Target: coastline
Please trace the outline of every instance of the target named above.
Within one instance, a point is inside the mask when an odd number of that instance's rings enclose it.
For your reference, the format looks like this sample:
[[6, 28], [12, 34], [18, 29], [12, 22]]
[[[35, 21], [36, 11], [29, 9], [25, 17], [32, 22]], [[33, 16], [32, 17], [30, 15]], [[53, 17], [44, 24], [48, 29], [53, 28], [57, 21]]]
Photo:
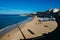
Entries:
[[34, 17], [30, 17], [32, 18], [28, 18], [28, 19], [21, 22], [18, 22], [18, 23], [7, 26], [4, 28], [0, 30], [0, 36], [2, 36], [7, 33], [10, 32], [10, 31], [15, 29], [16, 27], [17, 29], [17, 25], [21, 26], [20, 25], [29, 21], [33, 20]]
[[[37, 16], [33, 17], [30, 21], [29, 19], [29, 23], [27, 20], [27, 24], [25, 20], [25, 22], [20, 24], [21, 25], [18, 24], [19, 27], [22, 27], [20, 28], [22, 32], [23, 32], [25, 37], [26, 37], [26, 39], [34, 38], [35, 37], [42, 36], [42, 34], [46, 33], [47, 35], [50, 31], [51, 32], [57, 28], [57, 23], [54, 21], [46, 21], [41, 23], [40, 21], [39, 23]], [[21, 33], [19, 29], [18, 28], [14, 28], [16, 29], [10, 30], [10, 32], [9, 32], [4, 35], [0, 37], [1, 40], [17, 40], [24, 39], [24, 38]], [[34, 31], [34, 35], [31, 34], [28, 30], [28, 29], [32, 31], [33, 33]], [[46, 25], [50, 27], [46, 27], [43, 25]], [[36, 29], [37, 29], [37, 30], [36, 31]]]

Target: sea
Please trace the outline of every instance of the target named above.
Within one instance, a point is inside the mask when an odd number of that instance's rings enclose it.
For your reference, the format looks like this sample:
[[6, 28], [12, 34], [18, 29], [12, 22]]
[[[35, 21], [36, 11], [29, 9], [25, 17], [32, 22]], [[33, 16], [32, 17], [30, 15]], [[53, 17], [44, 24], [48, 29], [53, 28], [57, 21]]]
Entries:
[[15, 24], [19, 22], [22, 22], [32, 17], [22, 16], [21, 16], [17, 14], [0, 14], [0, 29], [2, 29], [10, 25]]

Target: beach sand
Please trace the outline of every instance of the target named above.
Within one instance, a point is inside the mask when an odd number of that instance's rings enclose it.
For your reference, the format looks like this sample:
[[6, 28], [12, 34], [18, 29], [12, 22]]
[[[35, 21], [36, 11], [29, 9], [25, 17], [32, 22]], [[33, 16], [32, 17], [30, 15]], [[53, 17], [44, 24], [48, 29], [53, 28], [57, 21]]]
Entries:
[[[19, 26], [24, 35], [27, 39], [30, 38], [38, 37], [39, 36], [43, 36], [41, 35], [45, 33], [48, 34], [50, 32], [54, 31], [57, 27], [57, 25], [56, 21], [49, 21], [39, 22], [38, 19], [39, 19], [36, 15], [33, 19], [33, 20], [30, 21], [22, 24]], [[0, 37], [0, 40], [17, 40], [24, 39], [19, 29], [18, 28], [18, 27], [14, 29], [4, 35]], [[33, 34], [27, 30], [31, 30], [34, 34]]]

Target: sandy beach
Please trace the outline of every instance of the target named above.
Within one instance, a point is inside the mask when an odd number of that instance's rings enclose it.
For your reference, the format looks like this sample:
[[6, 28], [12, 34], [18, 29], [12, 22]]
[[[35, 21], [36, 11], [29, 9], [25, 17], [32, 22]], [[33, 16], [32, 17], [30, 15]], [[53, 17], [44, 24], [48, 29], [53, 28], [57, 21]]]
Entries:
[[[21, 30], [26, 38], [26, 39], [31, 38], [38, 37], [39, 36], [43, 36], [41, 35], [45, 33], [48, 34], [50, 32], [54, 31], [57, 27], [57, 25], [56, 21], [47, 21], [41, 22], [37, 20], [39, 19], [36, 15], [33, 19], [33, 20], [30, 21], [22, 24], [20, 25], [19, 26]], [[6, 35], [0, 36], [0, 40], [17, 40], [24, 39], [24, 38], [21, 33], [19, 29], [18, 28], [18, 27], [14, 29], [5, 34]], [[30, 32], [31, 30], [33, 33], [33, 34]], [[29, 30], [30, 30], [30, 31], [29, 32]]]

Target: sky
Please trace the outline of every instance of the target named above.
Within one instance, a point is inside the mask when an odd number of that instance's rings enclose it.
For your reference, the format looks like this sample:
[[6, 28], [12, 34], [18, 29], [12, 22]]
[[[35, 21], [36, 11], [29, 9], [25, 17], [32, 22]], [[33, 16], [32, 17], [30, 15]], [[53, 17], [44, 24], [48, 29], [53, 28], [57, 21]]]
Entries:
[[39, 11], [46, 11], [48, 9], [55, 8], [59, 8], [60, 10], [60, 0], [0, 0], [0, 14], [20, 14], [29, 13], [33, 13]]

